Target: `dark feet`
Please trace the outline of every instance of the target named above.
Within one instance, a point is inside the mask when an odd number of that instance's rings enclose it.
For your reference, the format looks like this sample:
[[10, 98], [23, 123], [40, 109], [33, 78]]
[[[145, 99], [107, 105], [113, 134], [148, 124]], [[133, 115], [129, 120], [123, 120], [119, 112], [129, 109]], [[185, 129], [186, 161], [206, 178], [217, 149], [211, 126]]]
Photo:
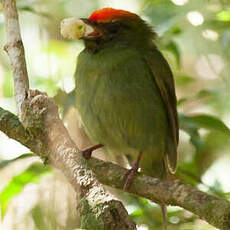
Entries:
[[88, 160], [89, 158], [90, 160], [93, 151], [99, 148], [103, 147], [103, 145], [102, 144], [98, 144], [98, 145], [93, 146], [82, 151], [82, 154], [84, 158]]
[[139, 166], [140, 158], [141, 160], [142, 153], [140, 152], [138, 156], [138, 158], [131, 169], [127, 171], [127, 172], [124, 176], [126, 179], [125, 183], [123, 187], [123, 189], [124, 191], [128, 189], [131, 185], [134, 179], [136, 174], [137, 174]]
[[135, 176], [138, 170], [138, 167], [132, 167], [132, 168], [128, 170], [124, 177], [126, 178], [125, 185], [124, 183], [123, 189], [124, 191], [128, 189], [132, 183], [134, 178], [135, 178]]

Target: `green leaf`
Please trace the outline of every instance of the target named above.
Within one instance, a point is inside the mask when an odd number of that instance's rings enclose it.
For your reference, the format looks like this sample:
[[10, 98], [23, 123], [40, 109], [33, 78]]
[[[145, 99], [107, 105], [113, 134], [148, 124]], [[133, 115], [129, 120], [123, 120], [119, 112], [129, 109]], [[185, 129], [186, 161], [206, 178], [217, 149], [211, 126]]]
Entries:
[[230, 135], [230, 131], [229, 129], [219, 118], [215, 117], [216, 116], [202, 114], [202, 115], [189, 116], [189, 117], [195, 124], [201, 128], [206, 128], [204, 129], [219, 131], [225, 134]]
[[141, 208], [131, 213], [130, 216], [133, 217], [142, 216], [144, 213], [143, 208], [142, 210]]
[[173, 35], [178, 35], [182, 33], [182, 29], [178, 26], [177, 25], [173, 27], [168, 31], [168, 32]]
[[5, 160], [0, 162], [0, 170], [7, 166], [9, 164], [16, 161], [17, 160], [29, 157], [36, 156], [32, 153], [26, 153], [28, 154], [23, 154], [16, 158], [9, 160]]
[[192, 162], [184, 162], [180, 164], [180, 166], [177, 171], [176, 176], [187, 183], [193, 186], [195, 186], [200, 183], [202, 183], [201, 179], [197, 171], [197, 169], [196, 165], [194, 161], [190, 161]]
[[177, 101], [177, 105], [178, 107], [182, 105], [188, 101], [188, 99], [186, 98], [182, 98]]
[[171, 41], [166, 45], [166, 49], [168, 50], [175, 56], [176, 60], [178, 66], [180, 66], [180, 53], [178, 45], [174, 42], [172, 41]]
[[195, 80], [195, 79], [189, 76], [185, 76], [181, 75], [183, 76], [177, 76], [175, 80], [176, 80], [176, 84], [179, 86], [183, 87], [189, 84], [194, 82]]
[[0, 194], [1, 212], [3, 218], [7, 210], [11, 199], [22, 191], [25, 185], [29, 183], [38, 183], [42, 176], [46, 174], [51, 172], [51, 168], [43, 165], [42, 163], [34, 163], [22, 173], [14, 177], [10, 182], [3, 190]]
[[214, 96], [216, 97], [219, 92], [218, 93], [218, 89], [204, 89], [200, 91], [199, 91], [197, 95], [194, 97], [197, 99], [201, 99]]
[[226, 21], [224, 22], [230, 21], [230, 10], [222, 10], [224, 11], [220, 11], [219, 14], [218, 12], [216, 16], [219, 21]]
[[185, 116], [184, 114], [180, 113], [178, 117], [179, 117], [179, 119], [180, 129], [184, 130], [190, 137], [190, 140], [192, 144], [193, 144], [197, 151], [198, 151], [202, 148], [203, 144], [203, 142], [200, 136], [198, 131], [199, 127], [198, 126], [189, 116]]

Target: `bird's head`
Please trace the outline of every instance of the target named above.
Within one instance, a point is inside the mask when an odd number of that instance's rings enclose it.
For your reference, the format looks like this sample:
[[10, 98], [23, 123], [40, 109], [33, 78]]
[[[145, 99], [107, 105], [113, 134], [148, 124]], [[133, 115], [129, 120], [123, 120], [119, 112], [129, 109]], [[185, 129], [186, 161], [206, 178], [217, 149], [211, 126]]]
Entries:
[[134, 45], [136, 46], [140, 44], [146, 43], [153, 39], [154, 35], [155, 35], [149, 26], [136, 14], [123, 10], [119, 10], [111, 8], [102, 8], [104, 9], [97, 10], [92, 13], [89, 18], [85, 18], [77, 19], [76, 18], [64, 19], [61, 24], [61, 32], [64, 37], [72, 39], [84, 39], [86, 46], [92, 45], [96, 45], [102, 47], [108, 44], [114, 44], [124, 46], [128, 45], [130, 46]]

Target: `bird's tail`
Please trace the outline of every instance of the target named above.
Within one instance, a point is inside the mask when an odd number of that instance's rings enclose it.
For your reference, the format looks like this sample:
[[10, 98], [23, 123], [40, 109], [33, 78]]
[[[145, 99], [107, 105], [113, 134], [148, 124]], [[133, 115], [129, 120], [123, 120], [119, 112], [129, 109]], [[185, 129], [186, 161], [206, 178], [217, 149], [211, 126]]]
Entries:
[[163, 218], [163, 230], [167, 230], [167, 206], [163, 204], [160, 204], [161, 209]]

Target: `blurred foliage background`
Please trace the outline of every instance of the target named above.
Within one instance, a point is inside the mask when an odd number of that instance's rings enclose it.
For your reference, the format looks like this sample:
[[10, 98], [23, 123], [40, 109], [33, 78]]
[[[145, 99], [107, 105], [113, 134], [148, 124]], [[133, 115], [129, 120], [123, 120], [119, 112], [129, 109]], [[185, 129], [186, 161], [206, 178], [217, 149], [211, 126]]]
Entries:
[[[180, 125], [179, 166], [177, 176], [189, 183], [208, 193], [230, 200], [230, 185], [229, 181], [230, 169], [230, 141], [230, 86], [230, 0], [109, 0], [17, 0], [19, 10], [21, 30], [26, 53], [27, 63], [31, 86], [46, 92], [55, 98], [60, 107], [60, 113], [73, 136], [81, 149], [90, 144], [76, 121], [77, 113], [74, 107], [74, 74], [77, 56], [84, 46], [80, 41], [66, 41], [61, 38], [59, 31], [59, 24], [61, 19], [73, 16], [88, 17], [93, 10], [107, 6], [129, 10], [137, 13], [150, 23], [158, 34], [157, 43], [172, 67], [175, 77]], [[54, 169], [43, 165], [41, 161], [24, 147], [0, 133], [0, 192], [1, 214], [0, 229], [9, 230], [70, 230], [79, 227], [80, 221], [76, 208], [75, 199], [76, 195], [61, 173]], [[161, 229], [161, 214], [158, 206], [146, 200], [112, 190], [116, 195], [125, 202], [128, 211], [138, 225], [139, 230]], [[2, 49], [5, 41], [5, 33], [3, 12], [0, 4], [0, 106], [16, 113], [13, 95], [13, 86], [12, 73], [8, 58]], [[169, 230], [211, 230], [215, 229], [189, 212], [177, 207], [169, 207]], [[99, 152], [98, 156], [103, 158], [103, 154]]]

